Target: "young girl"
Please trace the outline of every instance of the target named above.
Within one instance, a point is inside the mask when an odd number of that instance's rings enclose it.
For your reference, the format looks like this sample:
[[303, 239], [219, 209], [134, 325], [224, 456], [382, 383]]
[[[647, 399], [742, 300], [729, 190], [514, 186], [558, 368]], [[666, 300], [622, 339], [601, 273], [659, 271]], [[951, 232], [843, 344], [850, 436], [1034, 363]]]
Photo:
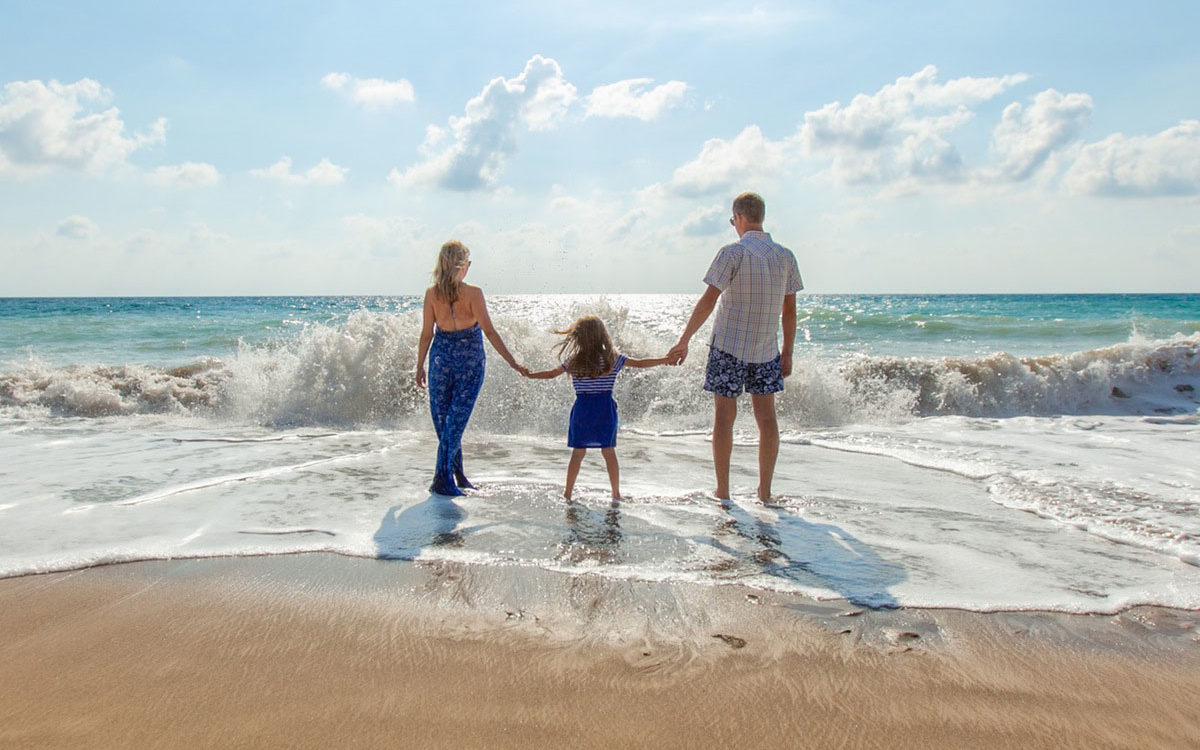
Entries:
[[618, 354], [602, 321], [595, 316], [589, 315], [580, 318], [565, 330], [555, 331], [565, 337], [557, 347], [562, 365], [557, 368], [527, 374], [530, 378], [549, 379], [567, 373], [570, 377], [576, 393], [576, 400], [571, 412], [567, 443], [573, 450], [568, 467], [564, 497], [570, 501], [583, 458], [588, 448], [600, 448], [606, 464], [613, 498], [619, 500], [619, 468], [615, 450], [618, 423], [617, 406], [611, 394], [617, 374], [625, 367], [645, 368], [666, 364], [668, 358], [636, 359]]

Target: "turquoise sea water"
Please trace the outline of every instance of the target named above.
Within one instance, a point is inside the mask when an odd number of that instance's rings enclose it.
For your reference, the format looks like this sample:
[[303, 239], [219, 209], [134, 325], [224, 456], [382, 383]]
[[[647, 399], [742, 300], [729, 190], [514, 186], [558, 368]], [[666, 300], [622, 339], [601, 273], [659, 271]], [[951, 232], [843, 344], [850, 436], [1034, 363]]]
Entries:
[[[1150, 340], [1200, 333], [1200, 294], [1140, 295], [1096, 295], [802, 295], [799, 299], [799, 340], [814, 350], [830, 354], [854, 353], [916, 357], [958, 356], [1005, 352], [1019, 356], [1062, 354], [1109, 346], [1137, 336]], [[284, 344], [307, 324], [337, 325], [359, 310], [393, 315], [412, 311], [420, 305], [419, 297], [37, 298], [0, 298], [0, 364], [33, 355], [50, 364], [141, 364], [178, 367], [204, 357], [224, 357], [243, 344]], [[500, 311], [527, 307], [521, 301], [555, 299], [552, 295], [497, 297], [492, 304]], [[687, 295], [651, 295], [655, 299], [668, 300], [676, 318], [685, 317], [695, 299]], [[541, 322], [547, 328], [563, 324], [560, 305], [549, 305]], [[612, 295], [600, 298], [617, 308], [645, 295]]]

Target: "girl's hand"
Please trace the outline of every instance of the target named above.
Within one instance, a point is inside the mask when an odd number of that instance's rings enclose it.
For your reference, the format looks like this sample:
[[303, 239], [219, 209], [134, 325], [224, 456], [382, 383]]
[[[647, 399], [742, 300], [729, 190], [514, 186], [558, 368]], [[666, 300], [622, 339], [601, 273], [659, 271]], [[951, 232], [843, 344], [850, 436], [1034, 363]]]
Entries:
[[423, 389], [427, 387], [426, 376], [426, 372], [422, 369], [417, 369], [415, 373], [415, 380], [418, 387]]
[[669, 365], [675, 366], [683, 364], [687, 357], [688, 353], [688, 343], [681, 339], [676, 345], [669, 350], [666, 356]]

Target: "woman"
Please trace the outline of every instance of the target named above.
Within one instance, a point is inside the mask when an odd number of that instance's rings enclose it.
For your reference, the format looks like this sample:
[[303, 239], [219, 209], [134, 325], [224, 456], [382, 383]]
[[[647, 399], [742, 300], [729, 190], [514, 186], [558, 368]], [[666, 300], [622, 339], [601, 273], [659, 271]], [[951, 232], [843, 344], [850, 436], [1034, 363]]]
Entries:
[[428, 379], [431, 413], [439, 442], [434, 479], [430, 490], [437, 494], [454, 496], [463, 494], [460, 488], [472, 488], [463, 471], [461, 440], [483, 382], [485, 367], [485, 355], [482, 339], [485, 334], [494, 348], [509, 365], [523, 374], [527, 372], [510, 354], [490, 320], [482, 290], [463, 281], [471, 264], [469, 250], [461, 242], [452, 240], [442, 245], [434, 272], [434, 282], [424, 296], [423, 319], [415, 376], [418, 387], [426, 388], [425, 360], [430, 355]]

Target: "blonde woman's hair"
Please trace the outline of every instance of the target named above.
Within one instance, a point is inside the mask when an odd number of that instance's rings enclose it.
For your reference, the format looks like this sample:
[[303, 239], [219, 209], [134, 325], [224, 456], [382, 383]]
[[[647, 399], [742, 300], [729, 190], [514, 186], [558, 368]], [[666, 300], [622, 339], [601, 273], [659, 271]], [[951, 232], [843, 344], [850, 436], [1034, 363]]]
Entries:
[[593, 315], [585, 315], [563, 330], [554, 331], [565, 337], [557, 347], [560, 359], [565, 365], [569, 374], [573, 376], [586, 378], [603, 376], [611, 371], [616, 362], [617, 352], [606, 328], [601, 320]]
[[451, 306], [458, 299], [460, 286], [459, 271], [469, 263], [470, 251], [461, 241], [451, 240], [442, 245], [433, 273], [434, 288], [437, 296]]

